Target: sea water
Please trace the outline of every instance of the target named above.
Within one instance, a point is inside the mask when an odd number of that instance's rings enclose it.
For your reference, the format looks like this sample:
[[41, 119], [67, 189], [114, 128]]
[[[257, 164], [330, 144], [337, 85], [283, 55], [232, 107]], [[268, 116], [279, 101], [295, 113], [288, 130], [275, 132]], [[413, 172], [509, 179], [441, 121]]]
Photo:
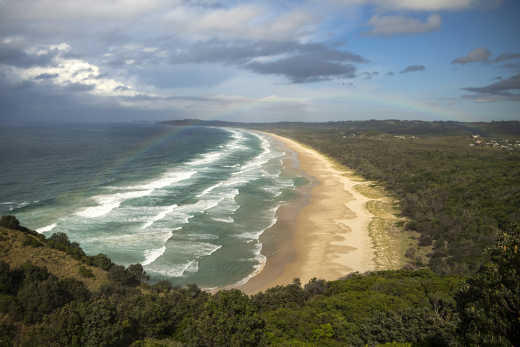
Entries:
[[203, 287], [216, 287], [243, 283], [260, 270], [265, 262], [259, 235], [276, 222], [277, 208], [294, 194], [296, 177], [287, 176], [281, 165], [285, 149], [264, 135], [242, 129], [202, 127], [175, 127], [159, 124], [129, 124], [83, 125], [30, 125], [0, 127], [0, 214], [15, 214], [22, 224], [48, 236], [56, 232], [64, 232], [90, 255], [104, 253], [117, 263], [126, 265], [140, 262], [154, 281], [166, 279], [175, 284], [196, 283]]

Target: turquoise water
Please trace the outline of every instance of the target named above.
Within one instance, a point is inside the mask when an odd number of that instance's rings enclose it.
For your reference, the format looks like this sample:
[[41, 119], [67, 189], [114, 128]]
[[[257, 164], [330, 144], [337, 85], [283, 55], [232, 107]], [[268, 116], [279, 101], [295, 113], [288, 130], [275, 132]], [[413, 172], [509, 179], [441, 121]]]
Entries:
[[172, 127], [161, 125], [110, 125], [13, 126], [0, 128], [1, 163], [0, 182], [0, 214], [15, 214], [24, 225], [47, 235], [57, 232], [66, 232], [71, 240], [78, 242], [88, 254], [105, 253], [119, 264], [141, 263], [154, 280], [167, 279], [175, 284], [196, 283], [203, 287], [215, 287], [244, 282], [262, 267], [265, 260], [261, 253], [260, 235], [276, 221], [277, 207], [292, 196], [298, 177], [287, 177], [282, 169], [283, 148], [265, 136], [244, 130], [203, 127]]

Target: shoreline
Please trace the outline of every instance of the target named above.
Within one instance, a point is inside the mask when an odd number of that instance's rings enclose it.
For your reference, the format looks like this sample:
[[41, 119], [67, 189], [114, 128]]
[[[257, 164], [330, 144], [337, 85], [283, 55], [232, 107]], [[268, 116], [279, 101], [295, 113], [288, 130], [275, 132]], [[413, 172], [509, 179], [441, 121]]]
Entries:
[[366, 196], [353, 187], [370, 183], [353, 176], [351, 171], [338, 165], [324, 155], [291, 139], [267, 132], [260, 132], [297, 154], [297, 159], [289, 158], [287, 154], [284, 160], [284, 170], [295, 173], [306, 178], [309, 183], [297, 188], [298, 197], [280, 206], [278, 210], [276, 223], [262, 234], [260, 240], [263, 244], [262, 253], [266, 258], [263, 270], [237, 288], [248, 294], [253, 294], [278, 285], [290, 284], [298, 277], [303, 285], [314, 277], [327, 280], [334, 280], [353, 272], [364, 272], [376, 269], [374, 244], [369, 234], [369, 225], [374, 216], [367, 208], [367, 201], [375, 200]]

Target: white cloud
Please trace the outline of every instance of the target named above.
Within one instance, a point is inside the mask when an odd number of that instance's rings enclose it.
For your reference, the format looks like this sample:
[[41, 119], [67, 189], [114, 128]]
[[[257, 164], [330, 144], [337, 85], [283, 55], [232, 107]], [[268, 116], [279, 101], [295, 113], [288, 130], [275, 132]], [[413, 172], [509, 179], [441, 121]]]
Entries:
[[51, 83], [57, 86], [63, 87], [74, 86], [95, 95], [104, 96], [133, 96], [137, 95], [137, 91], [128, 84], [110, 78], [102, 77], [99, 67], [84, 60], [69, 58], [63, 55], [70, 51], [71, 47], [66, 43], [59, 43], [61, 44], [53, 45], [32, 47], [26, 50], [26, 54], [37, 56], [42, 55], [46, 55], [51, 51], [57, 51], [57, 54], [53, 57], [50, 65], [43, 66], [39, 65], [27, 67], [12, 67], [11, 70], [15, 72], [20, 79], [32, 81], [36, 83]]
[[373, 16], [370, 20], [368, 24], [372, 26], [372, 29], [365, 34], [372, 35], [381, 35], [386, 36], [403, 34], [422, 33], [437, 30], [440, 26], [442, 21], [440, 16], [436, 14], [429, 16], [424, 22], [414, 18], [402, 16]]
[[56, 20], [71, 19], [102, 18], [131, 18], [155, 10], [165, 7], [175, 6], [181, 4], [182, 0], [147, 0], [145, 1], [137, 0], [34, 0], [17, 0], [7, 2], [2, 9], [3, 15], [11, 19], [58, 19]]
[[[24, 22], [41, 20], [54, 21], [61, 24], [73, 21], [79, 25], [80, 23], [97, 29], [102, 28], [107, 28], [107, 19], [114, 26], [130, 23], [129, 32], [135, 26], [137, 21], [156, 34], [164, 31], [178, 35], [184, 39], [231, 38], [229, 39], [282, 40], [303, 38], [311, 32], [318, 20], [313, 14], [300, 7], [292, 10], [280, 12], [276, 7], [268, 3], [250, 4], [231, 4], [225, 7], [212, 6], [205, 1], [167, 0], [40, 0], [16, 0], [8, 3], [0, 13], [0, 20], [20, 21]], [[50, 31], [57, 29], [54, 27], [45, 29]], [[93, 26], [97, 22], [99, 27]]]
[[252, 5], [244, 5], [230, 8], [211, 10], [189, 7], [178, 7], [170, 11], [166, 17], [167, 21], [176, 31], [192, 35], [194, 39], [205, 39], [209, 38], [232, 39], [275, 40], [291, 40], [300, 38], [311, 32], [318, 20], [313, 15], [302, 10], [297, 10], [281, 15], [276, 15], [264, 7]]

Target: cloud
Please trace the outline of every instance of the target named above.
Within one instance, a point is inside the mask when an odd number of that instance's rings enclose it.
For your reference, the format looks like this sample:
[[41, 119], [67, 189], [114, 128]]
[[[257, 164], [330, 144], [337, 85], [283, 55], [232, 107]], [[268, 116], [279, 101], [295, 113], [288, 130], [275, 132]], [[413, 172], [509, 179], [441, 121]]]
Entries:
[[492, 102], [501, 100], [514, 101], [520, 101], [520, 73], [507, 79], [503, 79], [499, 81], [483, 87], [473, 87], [461, 88], [464, 90], [469, 91], [475, 93], [474, 95], [467, 95], [463, 97], [472, 99], [476, 101], [484, 102]]
[[353, 78], [355, 73], [355, 68], [351, 63], [364, 63], [368, 60], [359, 55], [346, 51], [328, 47], [322, 44], [312, 43], [305, 44], [293, 42], [265, 41], [254, 42], [246, 41], [227, 42], [219, 40], [214, 40], [206, 42], [199, 42], [171, 56], [170, 61], [174, 64], [201, 63], [221, 63], [247, 69], [260, 74], [271, 74], [284, 76], [294, 83], [316, 82], [340, 77]]
[[[168, 5], [168, 0], [149, 0], [145, 1], [125, 0], [76, 0], [72, 1], [54, 0], [17, 0], [7, 2], [2, 9], [6, 17], [12, 19], [35, 20], [61, 20], [65, 19], [72, 20], [79, 19], [96, 18], [107, 19], [133, 18], [161, 8]], [[171, 0], [170, 4], [177, 5], [182, 4], [182, 1]]]
[[364, 77], [364, 79], [369, 80], [378, 75], [379, 75], [379, 72], [376, 71], [372, 72], [363, 72], [358, 75]]
[[166, 23], [186, 35], [190, 35], [193, 39], [200, 40], [211, 38], [230, 39], [271, 40], [293, 40], [297, 38], [302, 38], [314, 31], [318, 20], [313, 14], [302, 9], [298, 9], [280, 14], [272, 9], [257, 5], [248, 4], [227, 8], [209, 10], [184, 6], [175, 8], [168, 12], [165, 17]]
[[57, 50], [46, 51], [42, 52], [38, 52], [35, 54], [30, 54], [20, 47], [12, 45], [0, 43], [0, 64], [12, 66], [21, 68], [25, 68], [35, 66], [43, 66], [51, 64], [53, 60], [57, 54]]
[[[12, 70], [12, 75], [15, 75], [15, 79], [26, 81], [31, 81], [69, 88], [70, 90], [87, 92], [102, 95], [116, 95], [125, 94], [130, 95], [136, 93], [124, 83], [120, 81], [102, 76], [98, 65], [91, 64], [84, 60], [70, 57], [69, 52], [71, 48], [68, 44], [62, 43], [55, 45], [42, 45], [25, 48], [7, 43], [2, 43], [0, 46], [0, 65]], [[117, 90], [118, 86], [125, 87], [125, 90]]]
[[394, 72], [390, 72], [392, 71], [388, 72], [384, 75], [389, 76], [394, 76]]
[[490, 56], [491, 56], [491, 52], [486, 48], [477, 48], [473, 50], [466, 56], [457, 58], [452, 61], [451, 64], [465, 64], [475, 62], [487, 62]]
[[436, 14], [431, 15], [424, 21], [409, 17], [393, 15], [383, 16], [376, 15], [369, 20], [368, 24], [372, 26], [371, 30], [365, 33], [367, 35], [378, 36], [387, 36], [405, 34], [410, 34], [430, 32], [439, 29], [442, 21], [440, 16]]
[[500, 54], [496, 59], [495, 57], [494, 62], [502, 62], [504, 61], [516, 59], [520, 59], [520, 53], [502, 53], [504, 54]]
[[323, 81], [341, 77], [346, 78], [355, 78], [356, 68], [351, 64], [346, 64], [336, 61], [316, 61], [312, 55], [301, 55], [285, 58], [270, 62], [253, 62], [246, 65], [247, 68], [255, 72], [263, 74], [272, 74], [286, 76], [292, 83], [303, 83]]
[[362, 5], [367, 4], [374, 5], [381, 9], [390, 10], [426, 11], [438, 11], [461, 10], [479, 7], [492, 7], [490, 8], [496, 7], [502, 4], [503, 0], [333, 0], [334, 2], [349, 5]]
[[59, 76], [57, 73], [52, 74], [48, 73], [43, 73], [33, 78], [36, 80], [42, 80], [53, 79]]
[[411, 65], [409, 66], [408, 66], [400, 72], [401, 74], [408, 73], [412, 72], [423, 71], [426, 69], [424, 65]]
[[508, 69], [515, 70], [519, 70], [520, 72], [520, 62], [516, 62], [514, 63], [508, 63], [501, 66], [502, 67]]
[[307, 55], [311, 56], [318, 62], [323, 60], [344, 61], [359, 63], [366, 63], [367, 59], [348, 51], [334, 49], [318, 43], [309, 43], [305, 44], [288, 41], [284, 42], [276, 41], [232, 41], [213, 40], [209, 41], [200, 41], [175, 53], [170, 57], [170, 61], [175, 64], [190, 63], [223, 63], [233, 65], [239, 65], [247, 63], [254, 59], [260, 58], [264, 59], [284, 55]]
[[[22, 26], [23, 30], [35, 35], [70, 35], [70, 31], [76, 31], [77, 35], [96, 27], [96, 37], [111, 36], [129, 36], [124, 39], [133, 38], [136, 31], [146, 30], [153, 36], [162, 33], [166, 35], [179, 35], [182, 39], [205, 40], [213, 38], [231, 39], [278, 40], [291, 40], [302, 39], [314, 32], [320, 20], [314, 13], [305, 10], [305, 6], [298, 8], [281, 10], [274, 4], [263, 2], [256, 4], [231, 3], [223, 4], [213, 1], [159, 0], [138, 1], [134, 0], [66, 0], [19, 0], [7, 2], [0, 13], [0, 21], [7, 26]], [[120, 29], [125, 29], [122, 34]]]

